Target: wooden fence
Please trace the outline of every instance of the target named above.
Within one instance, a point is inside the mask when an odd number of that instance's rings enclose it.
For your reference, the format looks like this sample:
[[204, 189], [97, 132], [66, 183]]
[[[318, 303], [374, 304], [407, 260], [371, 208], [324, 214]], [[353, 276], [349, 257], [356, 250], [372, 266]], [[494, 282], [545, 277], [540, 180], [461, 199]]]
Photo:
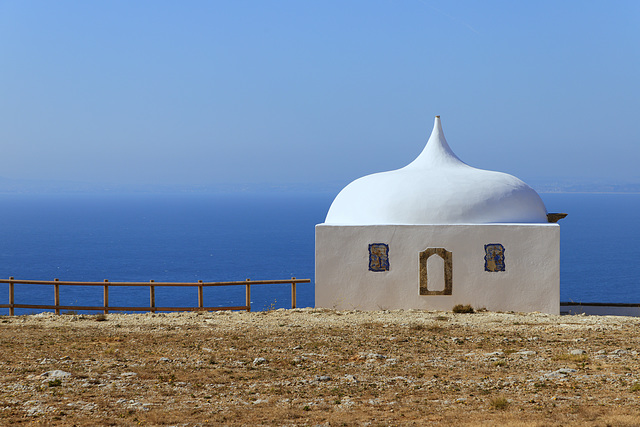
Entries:
[[[231, 310], [242, 310], [251, 311], [251, 285], [291, 284], [291, 294], [292, 308], [296, 308], [296, 283], [310, 283], [310, 279], [298, 279], [294, 277], [289, 280], [254, 280], [219, 282], [205, 282], [201, 281], [185, 283], [175, 282], [156, 282], [152, 280], [148, 282], [110, 282], [106, 280], [101, 282], [61, 281], [56, 278], [52, 281], [32, 280], [19, 280], [12, 277], [8, 279], [0, 279], [0, 283], [9, 284], [9, 304], [0, 304], [0, 308], [9, 308], [10, 315], [14, 315], [14, 308], [41, 309], [54, 309], [56, 314], [60, 314], [60, 310], [71, 310], [102, 311], [105, 315], [112, 311], [208, 311]], [[103, 286], [103, 306], [66, 306], [60, 305], [60, 297], [59, 290], [60, 286]], [[203, 295], [203, 288], [217, 286], [245, 286], [246, 300], [246, 306], [219, 307], [204, 306]], [[156, 307], [155, 298], [155, 287], [197, 287], [198, 295], [198, 307]], [[150, 287], [150, 307], [115, 307], [109, 306], [109, 287]], [[14, 288], [16, 284], [21, 285], [48, 285], [54, 287], [54, 305], [16, 304], [14, 300]]]

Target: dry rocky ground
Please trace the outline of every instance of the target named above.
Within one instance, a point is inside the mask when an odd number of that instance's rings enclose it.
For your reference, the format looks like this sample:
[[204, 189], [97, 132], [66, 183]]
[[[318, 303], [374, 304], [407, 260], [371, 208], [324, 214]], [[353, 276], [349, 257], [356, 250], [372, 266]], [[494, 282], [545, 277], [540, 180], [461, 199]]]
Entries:
[[0, 318], [0, 424], [34, 425], [418, 425], [640, 425], [640, 318], [501, 313], [454, 314], [450, 312], [402, 311], [369, 312], [298, 309], [250, 313], [237, 312], [162, 314], [56, 315], [48, 314]]

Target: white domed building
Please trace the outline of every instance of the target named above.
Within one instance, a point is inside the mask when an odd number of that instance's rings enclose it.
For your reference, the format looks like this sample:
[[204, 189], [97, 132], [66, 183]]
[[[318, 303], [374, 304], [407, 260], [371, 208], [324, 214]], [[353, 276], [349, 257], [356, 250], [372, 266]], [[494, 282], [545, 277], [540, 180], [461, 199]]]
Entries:
[[464, 163], [454, 154], [444, 137], [438, 115], [432, 133], [422, 153], [410, 164], [397, 170], [369, 175], [356, 180], [344, 188], [333, 201], [324, 223], [316, 226], [316, 264], [315, 299], [317, 307], [369, 310], [388, 309], [426, 309], [449, 310], [458, 303], [496, 311], [536, 311], [559, 314], [559, 225], [553, 222], [564, 214], [548, 214], [543, 201], [533, 189], [516, 177], [503, 173], [476, 169]]

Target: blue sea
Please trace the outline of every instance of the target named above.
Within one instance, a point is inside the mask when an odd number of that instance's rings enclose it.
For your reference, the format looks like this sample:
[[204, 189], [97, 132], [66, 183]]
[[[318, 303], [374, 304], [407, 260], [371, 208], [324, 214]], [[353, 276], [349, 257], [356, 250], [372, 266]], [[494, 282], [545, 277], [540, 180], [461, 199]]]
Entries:
[[[286, 194], [179, 195], [43, 195], [21, 194], [0, 195], [0, 278], [89, 281], [159, 281], [182, 282], [309, 278], [313, 283], [297, 285], [298, 307], [314, 306], [314, 226], [323, 221], [334, 194]], [[570, 215], [561, 221], [561, 301], [640, 303], [640, 225], [638, 218], [640, 194], [541, 194], [549, 212], [565, 212]], [[252, 287], [252, 309], [257, 310], [291, 307], [290, 285], [262, 285]], [[60, 292], [61, 305], [102, 305], [102, 287], [63, 287]], [[197, 306], [196, 288], [156, 288], [156, 306]], [[204, 289], [205, 306], [223, 306], [244, 305], [244, 287], [217, 287]], [[110, 306], [148, 306], [149, 288], [112, 288], [110, 292]], [[53, 304], [53, 290], [51, 286], [16, 285], [15, 303]], [[0, 284], [0, 303], [8, 303], [8, 284]], [[17, 309], [16, 314], [32, 313], [36, 310]], [[8, 309], [0, 309], [0, 314], [8, 314]]]

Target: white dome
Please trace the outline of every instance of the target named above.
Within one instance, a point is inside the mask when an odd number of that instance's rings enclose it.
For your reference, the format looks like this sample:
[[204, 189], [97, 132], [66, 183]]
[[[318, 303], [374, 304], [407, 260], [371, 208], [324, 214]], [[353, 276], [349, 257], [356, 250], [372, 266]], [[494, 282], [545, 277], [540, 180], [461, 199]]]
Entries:
[[345, 187], [334, 200], [325, 219], [325, 224], [358, 225], [391, 224], [526, 223], [547, 223], [547, 211], [539, 195], [525, 183], [512, 175], [473, 168], [460, 160], [451, 150], [444, 137], [439, 116], [436, 116], [433, 131], [422, 153], [410, 164], [397, 170], [369, 175], [356, 180]]

